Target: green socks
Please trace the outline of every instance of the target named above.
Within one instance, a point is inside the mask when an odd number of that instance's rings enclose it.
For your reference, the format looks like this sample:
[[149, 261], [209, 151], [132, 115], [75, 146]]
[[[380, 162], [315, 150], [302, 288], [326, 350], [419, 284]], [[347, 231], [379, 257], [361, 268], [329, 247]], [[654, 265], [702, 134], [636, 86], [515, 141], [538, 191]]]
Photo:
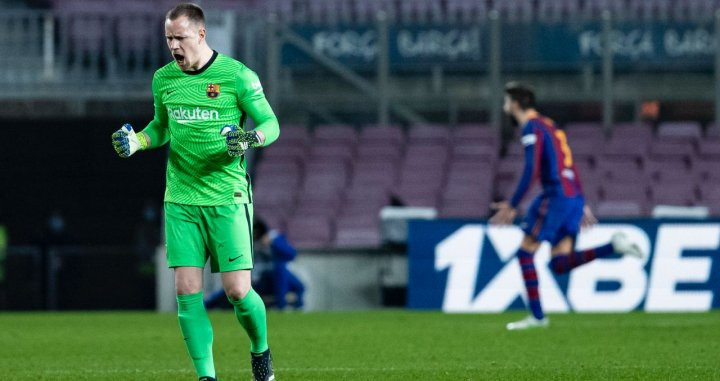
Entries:
[[178, 311], [178, 321], [189, 353], [199, 377], [206, 376], [215, 377], [215, 371], [212, 352], [213, 334], [212, 327], [205, 308], [203, 304], [203, 292], [185, 295], [177, 295]]
[[265, 306], [260, 296], [251, 288], [249, 292], [243, 299], [237, 301], [230, 299], [231, 304], [233, 304], [236, 317], [249, 336], [251, 344], [251, 353], [262, 353], [268, 349], [267, 338], [266, 313]]
[[[189, 353], [199, 377], [207, 376], [215, 378], [215, 371], [212, 352], [213, 334], [212, 327], [203, 303], [203, 294], [201, 293], [177, 296], [178, 308], [178, 321]], [[250, 337], [252, 353], [262, 353], [268, 349], [267, 339], [266, 312], [263, 301], [253, 289], [241, 300], [229, 300], [233, 304], [237, 319]]]

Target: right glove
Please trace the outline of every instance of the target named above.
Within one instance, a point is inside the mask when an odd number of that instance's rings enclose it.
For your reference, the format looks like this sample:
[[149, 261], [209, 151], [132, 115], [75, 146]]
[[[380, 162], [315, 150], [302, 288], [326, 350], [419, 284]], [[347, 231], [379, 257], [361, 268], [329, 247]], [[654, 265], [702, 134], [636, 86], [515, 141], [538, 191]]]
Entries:
[[229, 155], [233, 157], [238, 157], [243, 156], [248, 148], [253, 148], [261, 146], [258, 134], [254, 131], [245, 132], [234, 125], [225, 125], [221, 130], [220, 134], [226, 138], [227, 150]]
[[114, 148], [119, 156], [126, 159], [139, 150], [143, 150], [147, 148], [148, 145], [144, 135], [142, 134], [139, 135], [135, 133], [132, 126], [128, 123], [126, 123], [118, 130], [112, 134], [112, 139]]

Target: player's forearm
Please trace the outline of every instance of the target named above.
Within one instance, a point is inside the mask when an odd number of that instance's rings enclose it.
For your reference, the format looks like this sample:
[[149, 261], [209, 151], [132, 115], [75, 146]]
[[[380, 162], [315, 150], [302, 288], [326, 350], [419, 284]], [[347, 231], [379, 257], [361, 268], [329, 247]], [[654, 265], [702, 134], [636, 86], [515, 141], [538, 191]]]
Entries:
[[525, 148], [525, 164], [522, 176], [514, 193], [510, 201], [510, 206], [516, 209], [530, 189], [535, 170], [536, 163], [534, 159], [535, 153], [535, 146], [529, 146]]
[[144, 135], [147, 140], [147, 149], [151, 149], [159, 147], [165, 145], [169, 140], [169, 136], [168, 129], [155, 120], [150, 122], [146, 128], [142, 130], [140, 134], [144, 134]]
[[528, 176], [524, 175], [520, 181], [510, 201], [510, 206], [515, 209], [516, 209], [529, 190], [530, 186], [531, 180], [532, 175]]
[[280, 133], [278, 120], [269, 104], [264, 97], [261, 95], [243, 105], [243, 108], [254, 122], [256, 126], [254, 130], [262, 133], [264, 139], [262, 142], [262, 146], [266, 146], [274, 142], [278, 138]]
[[273, 115], [273, 118], [266, 120], [260, 124], [254, 129], [263, 135], [264, 139], [262, 142], [262, 146], [266, 146], [274, 142], [279, 136], [279, 124], [276, 118]]

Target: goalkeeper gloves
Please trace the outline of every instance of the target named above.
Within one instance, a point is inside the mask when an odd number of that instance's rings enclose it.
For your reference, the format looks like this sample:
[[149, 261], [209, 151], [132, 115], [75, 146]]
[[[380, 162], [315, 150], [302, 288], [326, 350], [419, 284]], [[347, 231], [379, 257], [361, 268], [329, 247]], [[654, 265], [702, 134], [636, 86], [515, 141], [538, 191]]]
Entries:
[[126, 123], [118, 130], [112, 134], [113, 147], [120, 157], [127, 158], [139, 150], [145, 150], [148, 146], [148, 142], [144, 133], [136, 134], [132, 126], [128, 123]]
[[220, 134], [226, 138], [227, 150], [229, 155], [233, 157], [238, 157], [243, 156], [248, 148], [260, 147], [262, 144], [258, 135], [257, 132], [253, 131], [246, 132], [233, 125], [226, 125], [221, 130]]

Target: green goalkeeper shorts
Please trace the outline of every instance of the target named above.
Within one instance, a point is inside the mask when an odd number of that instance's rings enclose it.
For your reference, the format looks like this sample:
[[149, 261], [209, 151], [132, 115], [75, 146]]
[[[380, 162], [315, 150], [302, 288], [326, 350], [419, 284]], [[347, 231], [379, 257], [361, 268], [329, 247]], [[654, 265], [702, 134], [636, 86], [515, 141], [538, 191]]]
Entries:
[[211, 269], [212, 273], [252, 269], [253, 242], [252, 233], [253, 209], [252, 204], [233, 204], [217, 206], [205, 206], [185, 205], [165, 202], [165, 227], [167, 246], [167, 261], [170, 268], [186, 266], [203, 268], [210, 257]]

